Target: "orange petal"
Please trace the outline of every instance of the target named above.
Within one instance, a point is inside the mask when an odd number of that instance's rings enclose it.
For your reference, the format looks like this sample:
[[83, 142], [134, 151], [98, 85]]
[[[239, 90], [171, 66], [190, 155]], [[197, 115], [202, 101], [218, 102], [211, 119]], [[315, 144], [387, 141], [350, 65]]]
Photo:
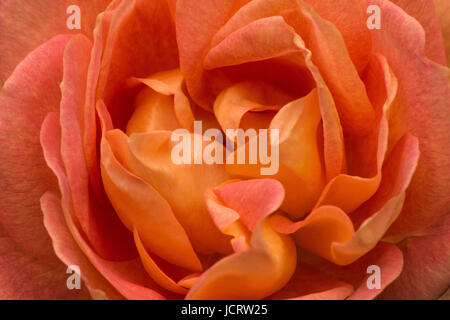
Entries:
[[146, 247], [153, 252], [169, 262], [194, 270], [201, 270], [201, 265], [183, 228], [176, 218], [169, 204], [152, 186], [127, 170], [120, 162], [130, 156], [126, 137], [118, 131], [110, 131], [102, 141], [101, 150], [101, 161], [102, 173], [105, 189], [111, 202], [120, 218], [129, 230], [139, 232]]
[[[274, 21], [278, 18], [270, 16], [282, 16], [287, 23], [293, 27], [296, 33], [306, 41], [306, 47], [312, 51], [312, 59], [319, 69], [336, 100], [336, 106], [343, 124], [344, 131], [357, 135], [363, 135], [370, 130], [371, 125], [366, 125], [374, 120], [374, 113], [363, 84], [350, 58], [344, 41], [338, 30], [331, 24], [322, 18], [307, 5], [301, 2], [286, 0], [257, 0], [251, 2], [239, 10], [217, 34], [212, 43], [216, 44], [240, 29], [244, 30], [256, 20], [267, 21]], [[267, 34], [271, 35], [270, 30], [276, 30], [277, 26], [273, 23], [268, 23], [265, 29]], [[271, 50], [271, 46], [256, 47], [262, 50]], [[284, 43], [280, 40], [272, 39], [270, 43]], [[282, 34], [278, 31], [272, 34]]]
[[[162, 289], [153, 282], [148, 276], [139, 260], [132, 260], [120, 262], [114, 262], [103, 259], [93, 251], [80, 232], [72, 217], [73, 216], [72, 203], [69, 185], [65, 176], [61, 158], [59, 151], [60, 133], [58, 114], [50, 113], [44, 121], [41, 131], [41, 142], [44, 152], [44, 156], [49, 166], [57, 177], [62, 197], [62, 208], [64, 213], [65, 221], [70, 231], [72, 236], [89, 260], [95, 267], [114, 287], [120, 294], [129, 299], [165, 299], [165, 296], [171, 297], [171, 293]], [[128, 271], [133, 270], [133, 272]]]
[[450, 14], [450, 3], [445, 0], [434, 0], [434, 2], [436, 9], [442, 33], [444, 45], [445, 46], [447, 61], [447, 66], [449, 66], [450, 64], [450, 18], [449, 20]]
[[[275, 147], [279, 147], [279, 171], [273, 177], [282, 183], [286, 191], [286, 196], [282, 208], [291, 216], [297, 218], [302, 216], [311, 210], [320, 193], [324, 183], [324, 175], [317, 137], [320, 120], [319, 98], [315, 89], [309, 95], [294, 101], [282, 107], [272, 120], [269, 129], [275, 129], [279, 130], [280, 141], [274, 143], [271, 147], [272, 154]], [[227, 164], [227, 170], [233, 174], [242, 176], [261, 177], [261, 165]], [[242, 147], [246, 149], [250, 146], [250, 142]], [[239, 148], [235, 153], [243, 152]]]
[[157, 283], [162, 287], [173, 292], [180, 294], [186, 294], [188, 290], [184, 288], [178, 284], [163, 271], [152, 258], [149, 254], [141, 241], [137, 230], [135, 229], [133, 233], [136, 245], [144, 267], [151, 277]]
[[357, 70], [360, 72], [364, 69], [368, 61], [371, 48], [371, 43], [370, 34], [366, 24], [367, 16], [361, 7], [358, 0], [337, 0], [330, 2], [331, 1], [313, 0], [305, 0], [305, 2], [310, 4], [319, 15], [326, 20], [330, 21], [340, 32], [344, 40], [350, 56]]
[[276, 215], [271, 218], [271, 223], [274, 229], [285, 234], [290, 234], [294, 233], [294, 238], [297, 244], [303, 248], [335, 263], [340, 264], [341, 262], [340, 257], [335, 255], [331, 247], [333, 242], [344, 242], [350, 239], [354, 233], [353, 224], [347, 215], [339, 208], [331, 206], [323, 206], [314, 210], [307, 216], [305, 220], [297, 222], [293, 222], [287, 218], [280, 215]]
[[[154, 131], [146, 134], [132, 134], [128, 141], [133, 158], [126, 164], [129, 170], [140, 177], [155, 188], [170, 205], [176, 217], [186, 231], [196, 251], [203, 253], [210, 253], [214, 252], [227, 253], [231, 251], [228, 236], [221, 234], [214, 224], [206, 209], [204, 201], [204, 192], [208, 189], [220, 184], [230, 178], [222, 164], [194, 164], [194, 155], [191, 159], [191, 164], [175, 164], [172, 160], [172, 151], [177, 142], [171, 141], [172, 131]], [[190, 140], [193, 149], [196, 140], [203, 149], [207, 144], [202, 142], [202, 136], [195, 134], [187, 134], [186, 138]], [[218, 142], [214, 141], [215, 147], [224, 148]]]
[[221, 127], [224, 132], [228, 129], [236, 129], [242, 127], [241, 122], [246, 114], [252, 111], [255, 113], [265, 111], [277, 111], [285, 104], [292, 100], [291, 97], [279, 90], [262, 82], [250, 81], [235, 84], [224, 90], [216, 99], [214, 105], [214, 113], [219, 122]]
[[[145, 85], [154, 90], [157, 94], [165, 103], [162, 104], [171, 104], [166, 101], [171, 101], [174, 107], [164, 106], [159, 106], [159, 102], [155, 107], [164, 110], [164, 113], [174, 114], [179, 123], [182, 127], [192, 131], [193, 127], [194, 118], [189, 101], [183, 91], [182, 86], [184, 82], [184, 78], [179, 69], [174, 69], [176, 70], [165, 71], [151, 75], [150, 77], [144, 79], [132, 78], [131, 81], [145, 84]], [[130, 127], [130, 122], [137, 121], [142, 118], [143, 114], [136, 115], [136, 110], [135, 113], [128, 123]], [[151, 129], [160, 122], [158, 119], [153, 119], [154, 125], [147, 129]], [[170, 99], [162, 97], [161, 95], [170, 97]], [[155, 112], [156, 117], [159, 113]], [[137, 132], [146, 132], [144, 131], [134, 131]], [[134, 117], [138, 118], [135, 121]], [[127, 133], [130, 134], [130, 133], [127, 129]]]
[[251, 248], [246, 251], [234, 254], [222, 259], [206, 271], [200, 278], [188, 293], [186, 299], [261, 299], [270, 295], [282, 288], [289, 280], [294, 273], [297, 259], [296, 249], [292, 239], [288, 236], [282, 235], [274, 231], [266, 218], [258, 223], [253, 234], [251, 242]]
[[[381, 169], [387, 149], [388, 143], [388, 127], [387, 114], [394, 100], [397, 90], [397, 83], [395, 78], [391, 74], [386, 61], [381, 55], [375, 55], [370, 62], [368, 68], [374, 68], [379, 75], [370, 81], [375, 81], [381, 77], [384, 79], [384, 87], [381, 91], [385, 97], [381, 99], [378, 124], [378, 130], [373, 130], [369, 136], [352, 138], [348, 143], [348, 159], [351, 172], [367, 173], [373, 175], [368, 177], [362, 177], [354, 175], [341, 174], [330, 181], [323, 191], [315, 207], [323, 205], [334, 205], [349, 213], [356, 209], [376, 192], [381, 180]], [[370, 155], [376, 159], [375, 165], [371, 164]]]

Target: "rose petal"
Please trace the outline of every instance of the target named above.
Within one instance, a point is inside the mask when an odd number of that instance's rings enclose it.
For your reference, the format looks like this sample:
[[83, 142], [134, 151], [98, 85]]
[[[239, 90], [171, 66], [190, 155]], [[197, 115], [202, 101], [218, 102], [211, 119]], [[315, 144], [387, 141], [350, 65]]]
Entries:
[[58, 109], [61, 96], [59, 87], [62, 77], [62, 62], [64, 49], [71, 36], [57, 36], [33, 51], [16, 69], [14, 73], [5, 84], [0, 93], [0, 144], [2, 151], [0, 155], [0, 170], [1, 174], [0, 185], [3, 191], [0, 197], [0, 223], [13, 241], [17, 243], [21, 249], [37, 257], [57, 261], [51, 246], [50, 239], [42, 223], [42, 215], [39, 205], [39, 199], [46, 190], [57, 187], [51, 171], [47, 168], [43, 157], [38, 135], [42, 121], [47, 113]]
[[271, 179], [254, 179], [238, 182], [225, 184], [214, 188], [214, 192], [225, 206], [232, 209], [238, 213], [240, 218], [244, 224], [250, 231], [254, 231], [257, 223], [264, 217], [278, 209], [281, 205], [285, 195], [283, 187], [277, 180]]
[[447, 63], [444, 44], [440, 26], [434, 2], [433, 0], [392, 0], [392, 2], [403, 9], [408, 14], [417, 20], [423, 28], [425, 32], [425, 55], [431, 60], [446, 66]]
[[121, 162], [125, 164], [128, 162], [120, 160], [131, 156], [127, 142], [127, 137], [116, 131], [110, 131], [102, 141], [101, 156], [102, 175], [106, 191], [117, 213], [129, 230], [139, 234], [146, 247], [156, 254], [170, 262], [194, 270], [201, 270], [201, 265], [183, 228], [174, 215], [171, 208], [165, 199], [149, 184], [127, 170]]
[[145, 269], [155, 282], [159, 284], [162, 287], [173, 292], [180, 294], [186, 294], [188, 290], [177, 283], [164, 272], [157, 264], [153, 258], [149, 255], [140, 239], [137, 231], [135, 230], [134, 234], [136, 245]]
[[51, 192], [46, 192], [41, 198], [41, 206], [44, 217], [44, 223], [53, 241], [53, 248], [58, 256], [67, 266], [76, 265], [80, 268], [81, 277], [91, 293], [91, 296], [94, 297], [96, 291], [101, 291], [107, 299], [121, 299], [123, 298], [103, 277], [94, 267], [89, 261], [73, 238], [64, 220], [64, 215], [62, 211], [60, 199]]
[[0, 227], [0, 284], [1, 288], [0, 293], [0, 299], [5, 300], [11, 300], [68, 299], [72, 300], [79, 299], [89, 299], [89, 293], [84, 286], [79, 290], [68, 290], [66, 283], [67, 279], [70, 275], [66, 273], [66, 269], [62, 263], [51, 264], [35, 258], [22, 251], [7, 235]]
[[[300, 260], [306, 262], [330, 277], [352, 285], [356, 289], [348, 299], [355, 300], [368, 300], [373, 299], [389, 286], [401, 273], [403, 266], [403, 257], [401, 252], [398, 247], [392, 244], [380, 242], [375, 248], [358, 260], [351, 264], [346, 266], [338, 266], [329, 262], [316, 257], [306, 252], [301, 252]], [[368, 288], [368, 278], [373, 275], [368, 268], [370, 266], [378, 266], [380, 269], [380, 288]]]
[[280, 291], [269, 297], [269, 299], [279, 300], [283, 299], [298, 300], [342, 300], [351, 295], [354, 290], [352, 285], [332, 278], [326, 275], [303, 262], [300, 262], [294, 274], [286, 286], [283, 287]]
[[426, 229], [416, 236], [406, 239], [399, 245], [403, 252], [405, 263], [403, 271], [397, 280], [382, 293], [380, 299], [435, 299], [442, 295], [448, 288], [450, 284], [450, 214], [446, 214], [434, 225]]
[[[90, 37], [98, 14], [103, 11], [111, 0], [64, 0], [56, 2], [49, 6], [46, 0], [26, 1], [15, 1], [7, 0], [0, 3], [0, 61], [2, 61], [0, 68], [0, 89], [3, 82], [7, 79], [19, 62], [23, 60], [29, 52], [58, 34], [78, 33], [82, 33]], [[70, 15], [66, 13], [67, 9], [71, 5], [76, 5], [80, 7], [81, 15], [81, 30], [69, 30], [66, 25], [66, 21]], [[28, 29], [28, 33], [23, 31]]]
[[200, 6], [197, 0], [178, 0], [176, 7], [175, 20], [181, 71], [186, 78], [186, 84], [190, 95], [196, 103], [207, 110], [211, 110], [214, 96], [206, 96], [208, 91], [205, 91], [206, 84], [204, 80], [206, 76], [202, 69], [203, 59], [207, 52], [212, 38], [217, 31], [232, 15], [238, 8], [249, 0], [220, 0], [212, 2], [203, 2]]
[[382, 0], [368, 1], [380, 6], [383, 19], [383, 29], [371, 31], [372, 35], [374, 50], [384, 54], [399, 82], [398, 103], [390, 120], [390, 144], [393, 145], [406, 131], [419, 138], [421, 149], [421, 155], [416, 172], [406, 195], [406, 199], [403, 211], [392, 226], [388, 234], [403, 236], [422, 229], [430, 225], [447, 212], [449, 207], [448, 188], [450, 177], [450, 151], [449, 146], [450, 142], [447, 130], [450, 118], [449, 111], [450, 92], [449, 69], [428, 60], [424, 55], [425, 35], [423, 30], [419, 24], [398, 7], [390, 2]]
[[[323, 205], [334, 205], [349, 213], [357, 208], [371, 197], [376, 191], [381, 181], [381, 170], [388, 145], [388, 127], [387, 114], [391, 107], [397, 92], [397, 83], [395, 78], [391, 74], [385, 58], [379, 55], [373, 56], [368, 65], [368, 72], [379, 74], [372, 79], [369, 74], [368, 88], [373, 87], [373, 80], [378, 82], [381, 77], [384, 82], [384, 87], [380, 90], [377, 88], [381, 94], [375, 99], [379, 101], [378, 109], [377, 130], [373, 130], [370, 134], [364, 137], [354, 137], [347, 142], [347, 149], [350, 173], [356, 172], [369, 175], [368, 177], [345, 174], [341, 174], [330, 181], [323, 191], [315, 207]], [[375, 158], [376, 162], [372, 164], [371, 156]]]
[[[324, 173], [322, 167], [321, 155], [319, 150], [320, 144], [317, 137], [320, 118], [319, 98], [315, 88], [311, 93], [282, 107], [273, 119], [269, 128], [279, 130], [280, 141], [274, 143], [271, 147], [271, 153], [274, 147], [279, 147], [279, 170], [272, 177], [279, 180], [283, 185], [286, 191], [286, 196], [281, 209], [285, 211], [293, 218], [298, 218], [310, 211], [319, 196], [324, 184]], [[231, 174], [248, 177], [261, 177], [261, 170], [262, 164], [255, 165], [227, 164], [227, 169]], [[247, 144], [234, 152], [238, 154], [252, 144]]]
[[331, 22], [340, 32], [344, 40], [350, 56], [357, 70], [360, 72], [364, 69], [368, 61], [371, 48], [371, 43], [370, 36], [366, 24], [367, 17], [365, 13], [362, 9], [357, 0], [340, 0], [329, 2], [331, 1], [313, 0], [305, 0], [305, 2], [309, 3], [321, 17]]
[[64, 56], [64, 73], [61, 88], [62, 95], [60, 112], [61, 118], [61, 154], [64, 164], [74, 203], [74, 212], [82, 228], [94, 250], [103, 257], [110, 260], [124, 260], [134, 258], [129, 254], [133, 252], [133, 242], [131, 234], [124, 227], [110, 206], [101, 204], [107, 201], [106, 199], [99, 199], [90, 191], [88, 174], [83, 153], [82, 136], [80, 126], [81, 118], [80, 111], [82, 111], [85, 97], [87, 71], [90, 59], [91, 43], [86, 37], [79, 35], [70, 40], [66, 48]]
[[295, 245], [290, 237], [278, 233], [273, 230], [266, 219], [262, 219], [257, 225], [252, 237], [251, 244], [251, 248], [243, 252], [233, 254], [221, 260], [211, 267], [202, 275], [189, 292], [186, 299], [260, 299], [266, 297], [282, 288], [288, 281], [294, 273], [296, 264], [297, 257]]
[[[162, 0], [151, 1], [141, 0], [133, 0], [129, 1], [114, 1], [99, 19], [94, 32], [94, 43], [89, 71], [85, 109], [84, 138], [84, 144], [87, 164], [94, 192], [101, 194], [101, 179], [98, 165], [97, 152], [97, 139], [95, 110], [98, 99], [102, 99], [108, 107], [115, 126], [124, 129], [133, 109], [133, 100], [137, 93], [136, 89], [127, 90], [123, 85], [125, 80], [133, 76], [138, 77], [145, 77], [156, 72], [177, 67], [178, 59], [174, 26], [166, 1]], [[149, 61], [158, 61], [158, 63], [149, 63]], [[140, 33], [140, 37], [134, 37]]]
[[447, 67], [450, 63], [450, 21], [449, 17], [450, 15], [450, 3], [445, 0], [434, 0], [434, 2], [436, 9], [442, 33], [444, 45], [446, 50], [447, 62]]
[[[172, 151], [177, 143], [171, 140], [172, 131], [155, 131], [144, 134], [133, 134], [128, 141], [132, 156], [126, 164], [130, 171], [141, 178], [157, 190], [162, 197], [167, 200], [176, 217], [186, 231], [196, 252], [209, 253], [215, 252], [226, 253], [231, 251], [228, 237], [221, 234], [214, 224], [206, 209], [204, 202], [204, 192], [208, 189], [230, 179], [223, 164], [194, 164], [194, 155], [191, 159], [191, 164], [175, 164], [172, 160]], [[203, 148], [208, 144], [201, 141], [202, 136], [188, 133], [186, 138], [191, 140], [191, 146], [198, 145]], [[224, 148], [214, 141], [218, 148]]]
[[[189, 100], [183, 91], [182, 86], [184, 82], [184, 78], [179, 69], [167, 71], [154, 74], [149, 77], [144, 79], [134, 78], [130, 81], [136, 82], [136, 81], [144, 84], [161, 95], [167, 96], [164, 101], [169, 100], [168, 101], [172, 102], [173, 106], [171, 111], [166, 110], [162, 113], [174, 114], [180, 125], [184, 128], [193, 131], [194, 116], [191, 107]], [[127, 134], [130, 134], [128, 127], [133, 124], [133, 121], [139, 121], [140, 118], [142, 122], [143, 115], [136, 115], [129, 120], [127, 126]], [[156, 120], [152, 120], [153, 126], [148, 127], [144, 132], [152, 130], [155, 130], [155, 126], [161, 121]], [[155, 116], [162, 115], [159, 111]], [[162, 108], [161, 106], [157, 105], [156, 108]], [[167, 130], [172, 128], [163, 128]]]
[[400, 212], [404, 201], [404, 193], [410, 182], [417, 164], [419, 152], [417, 139], [411, 136], [405, 136], [396, 146], [390, 155], [383, 168], [383, 175], [384, 179], [376, 194], [359, 209], [353, 213], [354, 220], [358, 221], [358, 230], [354, 233], [352, 222], [342, 211], [335, 207], [329, 206], [322, 206], [312, 212], [305, 220], [294, 223], [281, 216], [275, 216], [272, 220], [277, 231], [289, 234], [293, 232], [296, 243], [310, 251], [339, 265], [347, 265], [353, 262], [374, 248], [381, 239]]
[[334, 254], [332, 248], [332, 244], [336, 242], [346, 242], [353, 236], [354, 232], [353, 224], [349, 218], [342, 210], [337, 207], [331, 206], [323, 206], [313, 210], [303, 221], [293, 222], [287, 218], [281, 215], [275, 215], [270, 219], [271, 224], [276, 231], [285, 234], [292, 234], [297, 244], [301, 247], [337, 264], [342, 264], [341, 257]]
[[[232, 34], [238, 33], [253, 24], [258, 20], [265, 21], [276, 21], [276, 17], [270, 16], [282, 16], [288, 25], [292, 26], [295, 30], [306, 42], [306, 47], [312, 51], [312, 59], [319, 69], [336, 100], [337, 109], [343, 124], [344, 131], [357, 135], [363, 135], [370, 130], [371, 125], [366, 125], [374, 120], [374, 112], [361, 81], [347, 51], [344, 41], [336, 28], [330, 23], [319, 16], [310, 6], [300, 2], [289, 0], [257, 0], [251, 2], [239, 10], [215, 36], [212, 44], [216, 44]], [[276, 29], [276, 23], [268, 23], [264, 30], [269, 36], [280, 32], [269, 32]], [[255, 46], [256, 49], [270, 51], [271, 46]], [[280, 43], [282, 36], [273, 39], [269, 42]]]
[[103, 259], [93, 251], [80, 232], [73, 219], [72, 203], [69, 186], [62, 165], [62, 161], [59, 150], [60, 138], [59, 115], [56, 113], [50, 113], [43, 122], [41, 133], [41, 142], [44, 152], [44, 156], [49, 166], [54, 172], [58, 179], [60, 189], [62, 196], [62, 207], [66, 223], [74, 239], [92, 264], [111, 284], [121, 295], [128, 299], [163, 299], [166, 297], [171, 297], [171, 293], [167, 292], [156, 285], [148, 276], [139, 260], [132, 260], [120, 262], [114, 262]]

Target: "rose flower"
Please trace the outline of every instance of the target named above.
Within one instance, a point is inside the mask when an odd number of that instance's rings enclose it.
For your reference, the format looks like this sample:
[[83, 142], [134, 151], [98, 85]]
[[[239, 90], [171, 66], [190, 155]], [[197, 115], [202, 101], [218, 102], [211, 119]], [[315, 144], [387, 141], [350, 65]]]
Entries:
[[[446, 0], [122, 0], [36, 1], [2, 0], [0, 10], [0, 299], [375, 299], [435, 299], [445, 293], [450, 283], [450, 75], [450, 3]], [[83, 282], [79, 291], [67, 289], [67, 266], [78, 266]], [[68, 6], [76, 4], [80, 10], [81, 26], [70, 31], [66, 24]], [[228, 134], [247, 131], [242, 139]], [[374, 29], [369, 19], [380, 19]], [[174, 140], [174, 133], [182, 131], [184, 135]], [[183, 158], [174, 162], [174, 154]], [[252, 136], [256, 131], [267, 135]]]

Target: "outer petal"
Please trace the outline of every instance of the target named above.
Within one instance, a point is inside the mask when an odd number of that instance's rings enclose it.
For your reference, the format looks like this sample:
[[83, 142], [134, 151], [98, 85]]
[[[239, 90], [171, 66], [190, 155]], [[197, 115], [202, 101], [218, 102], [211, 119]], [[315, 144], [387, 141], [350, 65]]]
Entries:
[[50, 264], [39, 260], [25, 253], [8, 237], [0, 227], [0, 299], [5, 300], [5, 299], [16, 300], [24, 299], [29, 300], [46, 299], [89, 299], [89, 293], [83, 285], [82, 290], [68, 290], [66, 284], [67, 276], [66, 269], [61, 263], [55, 264]]
[[[403, 266], [403, 258], [402, 253], [397, 246], [387, 243], [379, 242], [375, 248], [358, 260], [351, 264], [346, 266], [338, 266], [313, 256], [308, 253], [303, 251], [300, 257], [301, 260], [311, 265], [325, 274], [340, 281], [353, 285], [355, 290], [348, 299], [357, 300], [366, 300], [373, 299], [389, 286], [401, 273]], [[367, 270], [370, 265], [378, 266], [381, 271], [381, 289], [369, 289], [367, 285], [367, 281], [371, 274]]]
[[447, 65], [445, 49], [443, 39], [439, 22], [435, 7], [434, 0], [393, 0], [391, 1], [400, 7], [408, 14], [415, 18], [422, 26], [425, 32], [425, 55], [431, 60], [437, 63], [439, 63], [445, 66]]
[[76, 265], [80, 267], [81, 275], [93, 298], [103, 295], [103, 298], [112, 299], [121, 299], [122, 297], [104, 278], [94, 267], [87, 258], [73, 238], [65, 222], [60, 200], [52, 193], [49, 192], [44, 194], [41, 200], [41, 205], [44, 216], [44, 223], [48, 232], [52, 238], [54, 250], [60, 259], [67, 265]]
[[450, 92], [449, 69], [433, 62], [424, 57], [425, 35], [423, 30], [417, 22], [403, 12], [400, 8], [385, 0], [371, 0], [366, 3], [379, 5], [382, 11], [383, 29], [371, 31], [374, 49], [386, 56], [390, 66], [398, 79], [399, 84], [398, 105], [392, 112], [390, 123], [390, 144], [392, 145], [406, 132], [410, 132], [420, 140], [421, 154], [418, 167], [406, 195], [406, 200], [403, 211], [391, 228], [390, 234], [406, 235], [430, 225], [436, 221], [442, 215], [448, 212], [450, 207], [450, 199], [448, 195], [448, 186], [450, 182], [450, 137], [447, 132], [450, 125]]
[[299, 262], [296, 271], [286, 286], [281, 289], [280, 291], [269, 297], [269, 299], [274, 299], [278, 300], [282, 299], [299, 300], [342, 300], [351, 295], [354, 290], [352, 285], [328, 276], [303, 262]]
[[[97, 15], [105, 9], [110, 0], [62, 0], [54, 1], [49, 5], [48, 1], [44, 0], [29, 1], [23, 0], [3, 0], [0, 5], [0, 87], [12, 72], [18, 63], [30, 52], [35, 48], [58, 34], [77, 33], [81, 32], [91, 38]], [[81, 10], [81, 30], [69, 30], [66, 25], [66, 19], [70, 16], [65, 12], [70, 5], [78, 5]]]
[[39, 132], [41, 124], [46, 114], [50, 111], [58, 110], [61, 97], [59, 85], [62, 78], [62, 62], [64, 49], [71, 36], [58, 36], [45, 43], [30, 54], [17, 68], [14, 73], [5, 84], [0, 93], [0, 147], [2, 151], [0, 155], [0, 185], [2, 192], [0, 199], [0, 222], [12, 239], [23, 249], [40, 258], [55, 259], [50, 240], [42, 222], [42, 214], [39, 207], [39, 199], [44, 192], [51, 188], [56, 188], [54, 177], [45, 165], [39, 140]]
[[399, 245], [403, 252], [405, 261], [404, 269], [399, 278], [383, 292], [380, 298], [385, 299], [436, 299], [442, 295], [447, 290], [450, 284], [450, 214], [446, 214], [434, 225], [428, 228], [415, 237], [408, 238], [403, 241]]

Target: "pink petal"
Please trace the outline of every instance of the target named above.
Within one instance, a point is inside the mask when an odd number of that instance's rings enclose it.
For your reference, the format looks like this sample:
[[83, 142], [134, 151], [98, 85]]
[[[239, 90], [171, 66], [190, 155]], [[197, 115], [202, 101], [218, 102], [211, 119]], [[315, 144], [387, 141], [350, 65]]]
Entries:
[[301, 262], [300, 261], [294, 274], [288, 283], [279, 291], [268, 298], [278, 300], [282, 299], [299, 300], [342, 300], [351, 295], [354, 290], [352, 285], [332, 278], [317, 270], [305, 263]]
[[[9, 0], [5, 0], [0, 2], [0, 61], [2, 61], [0, 68], [0, 86], [11, 74], [18, 63], [24, 59], [29, 52], [58, 34], [78, 33], [82, 33], [90, 37], [98, 14], [103, 11], [111, 0], [65, 0], [55, 1], [50, 4], [45, 0], [25, 1]], [[81, 12], [81, 30], [69, 30], [66, 25], [66, 21], [70, 16], [65, 12], [70, 5], [79, 5]]]
[[448, 288], [450, 284], [450, 214], [446, 213], [439, 221], [416, 236], [404, 240], [399, 245], [403, 252], [405, 262], [404, 269], [399, 278], [390, 286], [386, 290], [381, 296], [382, 299], [435, 299], [442, 295]]
[[[373, 299], [389, 286], [401, 273], [403, 266], [403, 257], [401, 252], [397, 246], [387, 243], [379, 242], [377, 246], [368, 253], [350, 265], [344, 266], [338, 266], [304, 252], [301, 254], [300, 259], [311, 265], [325, 274], [337, 280], [353, 285], [355, 290], [349, 298], [353, 300], [366, 300]], [[367, 270], [370, 265], [377, 265], [380, 269], [380, 289], [369, 289], [366, 282], [371, 275]]]
[[445, 49], [440, 26], [434, 2], [433, 0], [392, 0], [393, 3], [400, 7], [409, 15], [416, 19], [422, 26], [425, 32], [425, 55], [431, 60], [446, 66], [447, 64]]
[[252, 231], [253, 231], [257, 223], [264, 217], [278, 209], [281, 205], [285, 195], [283, 187], [277, 180], [269, 179], [257, 179], [255, 180], [248, 180], [224, 185], [214, 188], [214, 192], [225, 205], [239, 213], [240, 218], [247, 227]]
[[68, 290], [66, 283], [67, 279], [70, 275], [66, 273], [66, 267], [59, 262], [50, 264], [35, 258], [25, 253], [8, 237], [0, 227], [0, 299], [5, 300], [13, 300], [64, 299], [89, 299], [89, 293], [83, 285], [81, 290]]
[[46, 192], [41, 199], [41, 205], [44, 216], [44, 223], [53, 241], [53, 248], [58, 256], [67, 266], [76, 265], [80, 267], [81, 275], [91, 294], [101, 292], [109, 299], [121, 299], [122, 297], [103, 277], [93, 266], [84, 254], [74, 239], [64, 219], [64, 215], [62, 211], [60, 200], [52, 192]]
[[61, 155], [65, 166], [67, 178], [71, 189], [75, 215], [90, 243], [100, 256], [112, 260], [120, 260], [131, 259], [134, 246], [131, 233], [127, 231], [107, 201], [106, 196], [97, 199], [94, 193], [90, 192], [89, 179], [84, 156], [82, 141], [80, 112], [83, 108], [85, 96], [87, 74], [90, 59], [91, 43], [85, 36], [77, 35], [67, 45], [64, 56], [64, 73], [61, 88], [62, 95], [60, 115], [61, 127]]
[[398, 107], [392, 114], [396, 115], [390, 119], [392, 145], [407, 131], [418, 138], [420, 142], [421, 154], [416, 172], [406, 195], [406, 201], [402, 212], [389, 231], [390, 235], [406, 235], [424, 228], [430, 225], [447, 212], [449, 207], [448, 188], [450, 177], [450, 138], [447, 131], [450, 124], [450, 94], [449, 69], [435, 63], [425, 58], [425, 35], [423, 30], [417, 22], [403, 12], [400, 8], [385, 0], [374, 0], [367, 3], [379, 5], [382, 11], [383, 23], [383, 29], [371, 31], [372, 35], [374, 50], [384, 54], [399, 82]]
[[47, 113], [58, 109], [61, 97], [59, 85], [62, 78], [62, 63], [64, 49], [71, 36], [57, 36], [44, 44], [31, 53], [16, 69], [14, 73], [3, 86], [0, 93], [0, 146], [2, 150], [0, 154], [0, 170], [1, 174], [0, 185], [3, 191], [0, 197], [0, 223], [11, 238], [19, 247], [37, 257], [57, 261], [51, 246], [50, 239], [42, 223], [42, 215], [39, 205], [39, 199], [45, 191], [56, 186], [52, 173], [46, 166], [39, 141], [39, 132], [42, 121]]

